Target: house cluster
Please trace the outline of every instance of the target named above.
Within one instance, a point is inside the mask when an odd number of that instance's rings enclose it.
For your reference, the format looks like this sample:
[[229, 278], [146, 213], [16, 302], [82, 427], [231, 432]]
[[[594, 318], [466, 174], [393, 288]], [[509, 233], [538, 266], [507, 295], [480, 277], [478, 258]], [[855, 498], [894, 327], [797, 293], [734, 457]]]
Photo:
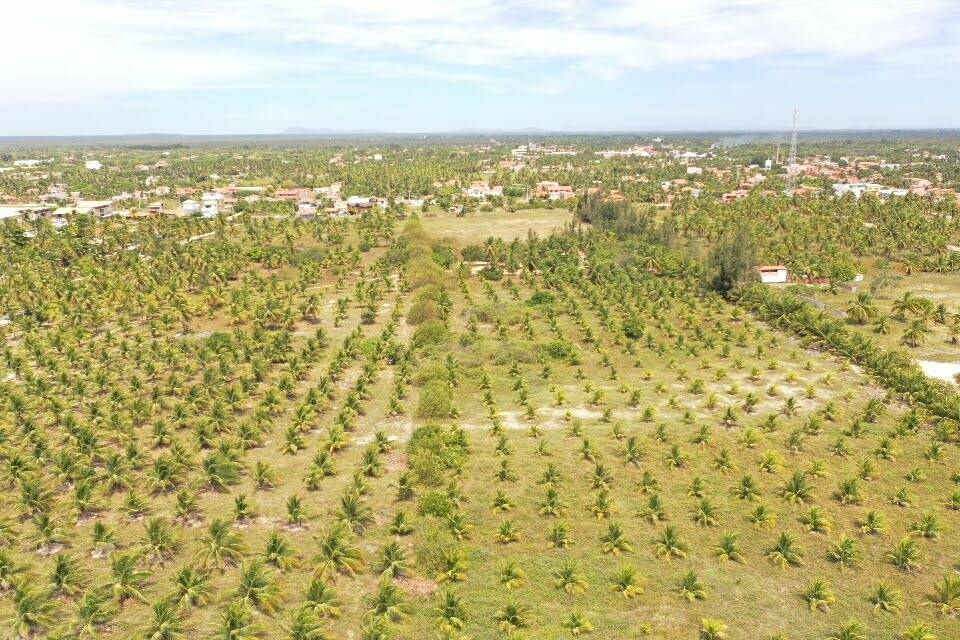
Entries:
[[490, 186], [486, 181], [478, 180], [472, 181], [468, 187], [464, 187], [462, 191], [467, 197], [480, 200], [486, 200], [493, 197], [503, 197], [503, 186]]
[[511, 157], [520, 160], [532, 159], [545, 156], [577, 156], [578, 150], [573, 147], [565, 147], [551, 144], [543, 145], [531, 142], [524, 145], [520, 145], [511, 150]]
[[574, 197], [575, 193], [573, 189], [570, 185], [561, 185], [557, 182], [553, 181], [542, 181], [537, 183], [534, 192], [534, 197], [543, 198], [554, 201], [561, 200], [566, 200]]
[[657, 150], [651, 146], [636, 146], [623, 150], [602, 150], [594, 153], [598, 156], [604, 159], [610, 159], [620, 157], [631, 157], [650, 158], [657, 155]]
[[9, 219], [25, 219], [30, 220], [47, 219], [57, 228], [67, 225], [70, 215], [85, 214], [105, 218], [111, 217], [118, 214], [113, 210], [113, 202], [109, 200], [78, 200], [66, 206], [59, 206], [55, 204], [38, 204], [0, 205], [0, 220]]

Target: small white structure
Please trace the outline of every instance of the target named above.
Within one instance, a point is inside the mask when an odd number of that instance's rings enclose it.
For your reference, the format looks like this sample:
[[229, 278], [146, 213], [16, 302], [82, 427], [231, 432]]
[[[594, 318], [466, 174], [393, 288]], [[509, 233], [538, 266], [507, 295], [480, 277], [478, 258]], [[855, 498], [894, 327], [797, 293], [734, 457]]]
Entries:
[[703, 175], [703, 168], [695, 166], [688, 166], [686, 170], [687, 175]]
[[86, 160], [85, 163], [85, 168], [89, 170], [96, 171], [100, 170], [102, 167], [102, 163], [97, 160]]
[[28, 213], [28, 209], [22, 206], [15, 205], [11, 206], [7, 205], [0, 205], [0, 220], [9, 219], [22, 218]]
[[224, 194], [217, 192], [204, 192], [202, 198], [201, 215], [205, 218], [213, 218], [219, 215], [225, 198]]
[[760, 277], [761, 282], [767, 284], [779, 284], [788, 282], [788, 271], [786, 267], [782, 265], [764, 265], [756, 267]]
[[183, 201], [181, 205], [183, 212], [187, 214], [195, 214], [200, 210], [200, 206], [198, 202], [192, 199], [188, 199]]

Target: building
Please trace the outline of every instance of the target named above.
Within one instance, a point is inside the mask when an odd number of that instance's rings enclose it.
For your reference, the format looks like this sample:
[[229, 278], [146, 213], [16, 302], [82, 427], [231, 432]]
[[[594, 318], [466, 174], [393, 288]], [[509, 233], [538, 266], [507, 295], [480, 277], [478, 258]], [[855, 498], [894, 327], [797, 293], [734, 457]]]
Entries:
[[80, 200], [74, 204], [69, 206], [57, 208], [52, 213], [52, 217], [64, 220], [71, 215], [78, 214], [83, 214], [105, 218], [114, 216], [113, 207], [113, 200], [96, 201]]
[[486, 199], [490, 197], [495, 197], [502, 196], [503, 192], [503, 186], [490, 187], [485, 181], [473, 181], [469, 187], [463, 190], [467, 196], [476, 199]]
[[200, 211], [200, 204], [195, 200], [191, 199], [187, 199], [181, 203], [182, 210], [186, 214], [194, 214]]
[[722, 194], [721, 199], [722, 204], [729, 204], [736, 201], [748, 197], [750, 192], [743, 189], [739, 189], [734, 191]]
[[342, 182], [337, 182], [325, 187], [316, 187], [314, 190], [318, 196], [328, 198], [335, 199], [339, 197], [341, 192], [342, 186]]
[[300, 217], [306, 219], [311, 219], [316, 217], [318, 207], [316, 201], [302, 201], [298, 203], [297, 214]]
[[102, 163], [97, 160], [86, 160], [85, 163], [85, 169], [96, 171], [102, 169]]
[[274, 194], [274, 197], [279, 200], [294, 202], [311, 202], [315, 200], [316, 194], [312, 189], [306, 188], [293, 188], [291, 189], [277, 189]]
[[224, 206], [224, 202], [225, 198], [224, 194], [214, 191], [204, 192], [201, 201], [201, 215], [205, 218], [213, 218], [219, 216]]
[[767, 284], [780, 284], [788, 282], [788, 271], [786, 267], [782, 265], [766, 265], [757, 267], [761, 282]]
[[535, 196], [552, 200], [565, 200], [574, 197], [574, 191], [572, 187], [568, 185], [561, 185], [557, 182], [551, 181], [542, 181], [537, 184], [534, 192]]

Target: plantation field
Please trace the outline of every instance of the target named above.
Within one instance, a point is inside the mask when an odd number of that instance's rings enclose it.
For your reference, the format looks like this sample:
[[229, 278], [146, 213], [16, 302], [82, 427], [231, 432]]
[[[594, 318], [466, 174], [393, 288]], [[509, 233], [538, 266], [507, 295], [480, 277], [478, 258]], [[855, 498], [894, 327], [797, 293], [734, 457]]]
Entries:
[[[6, 347], [0, 370], [0, 483], [0, 620], [8, 637], [425, 638], [849, 638], [894, 639], [912, 627], [942, 639], [956, 637], [960, 602], [960, 462], [954, 425], [933, 419], [837, 356], [811, 348], [685, 280], [652, 275], [608, 238], [561, 236], [504, 249], [504, 277], [471, 273], [438, 241], [448, 238], [455, 247], [562, 227], [568, 213], [542, 211], [412, 219], [400, 230], [390, 221], [161, 221], [132, 230], [119, 224], [39, 238], [46, 252], [3, 246], [12, 324], [0, 330]], [[208, 240], [186, 243], [182, 239], [213, 231]], [[533, 267], [514, 274], [510, 261]]]
[[[863, 330], [886, 348], [904, 348], [917, 359], [939, 362], [960, 363], [960, 346], [955, 341], [960, 335], [960, 328], [956, 334], [952, 328], [955, 322], [953, 317], [960, 312], [960, 275], [953, 273], [914, 272], [910, 274], [895, 274], [889, 286], [885, 286], [873, 299], [876, 307], [877, 316], [864, 324]], [[834, 295], [821, 290], [808, 290], [826, 304], [840, 310], [846, 310], [856, 299], [858, 292], [868, 292], [878, 273], [868, 269], [863, 283], [857, 283], [857, 292], [843, 290]], [[930, 321], [923, 323], [928, 331], [917, 346], [904, 345], [902, 340], [912, 321], [921, 317], [929, 317]], [[904, 296], [923, 299], [930, 301], [930, 307], [917, 307], [901, 315], [897, 301], [904, 301]], [[940, 322], [935, 314], [936, 308], [941, 304], [946, 313], [946, 322]], [[879, 317], [887, 318], [882, 332], [878, 332], [876, 322]]]

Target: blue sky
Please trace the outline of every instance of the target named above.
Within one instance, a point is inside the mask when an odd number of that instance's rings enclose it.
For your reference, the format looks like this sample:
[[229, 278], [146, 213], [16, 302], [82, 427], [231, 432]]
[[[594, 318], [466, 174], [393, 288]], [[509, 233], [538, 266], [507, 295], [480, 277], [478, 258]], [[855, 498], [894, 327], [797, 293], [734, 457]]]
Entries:
[[951, 0], [761, 0], [554, 0], [550, 2], [527, 0], [212, 0], [133, 2], [112, 0], [35, 0], [4, 7], [5, 24], [18, 26], [3, 34], [5, 54], [0, 65], [0, 135], [43, 135], [137, 133], [274, 133], [293, 126], [337, 130], [444, 131], [472, 128], [578, 130], [777, 129], [788, 128], [793, 105], [799, 107], [802, 128], [960, 127], [960, 4]]

